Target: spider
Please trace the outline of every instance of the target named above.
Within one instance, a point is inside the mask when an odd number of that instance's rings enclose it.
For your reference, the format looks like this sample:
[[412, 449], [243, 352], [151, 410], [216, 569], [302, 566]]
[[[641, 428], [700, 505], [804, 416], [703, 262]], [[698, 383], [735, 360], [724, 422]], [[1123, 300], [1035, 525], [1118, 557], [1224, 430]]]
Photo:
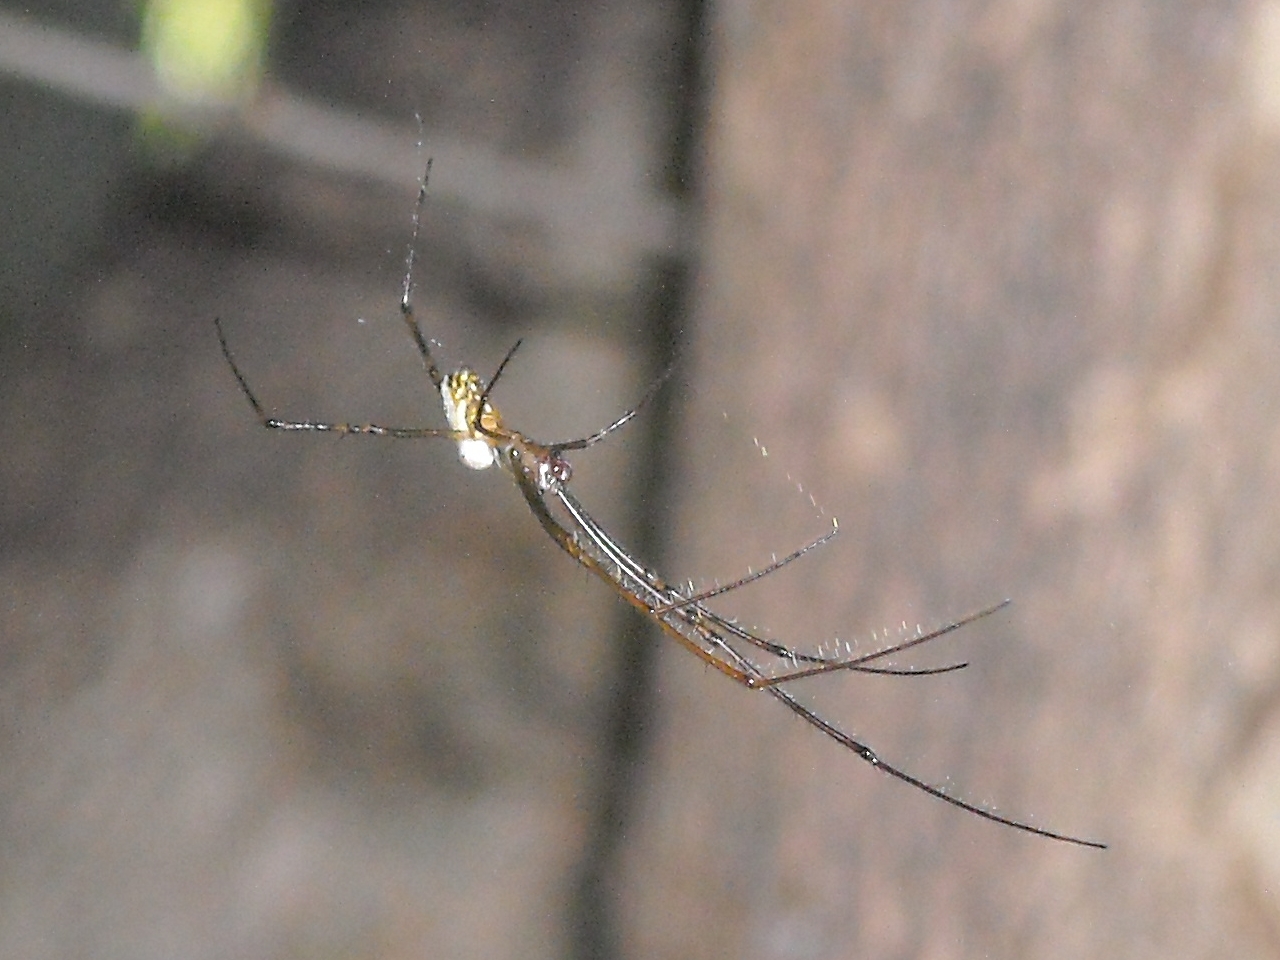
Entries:
[[[592, 517], [570, 489], [572, 468], [564, 453], [592, 447], [633, 419], [665, 381], [667, 372], [658, 377], [635, 406], [590, 436], [551, 443], [538, 442], [507, 426], [489, 396], [522, 342], [517, 340], [487, 382], [467, 367], [442, 375], [412, 308], [413, 270], [431, 166], [429, 160], [419, 186], [399, 310], [435, 390], [440, 394], [447, 428], [427, 428], [285, 420], [268, 415], [233, 357], [220, 319], [214, 321], [223, 356], [258, 420], [267, 428], [286, 431], [351, 434], [408, 439], [442, 437], [456, 442], [461, 462], [475, 471], [497, 466], [512, 478], [536, 520], [559, 547], [692, 654], [747, 689], [764, 691], [795, 715], [882, 772], [948, 804], [996, 824], [1064, 843], [1105, 850], [1107, 844], [1040, 828], [954, 796], [882, 759], [873, 749], [799, 701], [786, 686], [813, 676], [843, 671], [904, 676], [932, 675], [962, 669], [967, 663], [920, 669], [884, 667], [876, 662], [940, 638], [1006, 607], [1011, 601], [1004, 600], [898, 643], [861, 655], [830, 656], [809, 654], [749, 631], [708, 608], [705, 602], [777, 571], [832, 539], [839, 530], [834, 521], [829, 532], [747, 576], [707, 591], [683, 593], [637, 559]], [[747, 654], [750, 647], [778, 660], [779, 668], [771, 672]]]

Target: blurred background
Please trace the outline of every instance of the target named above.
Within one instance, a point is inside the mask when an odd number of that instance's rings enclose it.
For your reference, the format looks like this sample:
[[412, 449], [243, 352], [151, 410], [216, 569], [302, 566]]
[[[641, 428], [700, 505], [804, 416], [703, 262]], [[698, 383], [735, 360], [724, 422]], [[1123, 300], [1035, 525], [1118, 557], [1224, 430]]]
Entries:
[[[1, 8], [0, 450], [0, 953], [26, 957], [638, 958], [1267, 957], [1280, 945], [1280, 2], [1062, 3], [1054, 0], [698, 3], [152, 1], [136, 6], [79, 0]], [[629, 408], [668, 364], [673, 376], [635, 424], [575, 459], [574, 488], [605, 525], [672, 580], [729, 581], [841, 523], [835, 543], [714, 606], [802, 649], [836, 637], [866, 647], [1011, 596], [1014, 606], [908, 659], [920, 667], [968, 659], [968, 670], [933, 678], [823, 677], [795, 691], [910, 773], [1035, 825], [1111, 842], [1100, 854], [984, 823], [881, 775], [763, 697], [746, 692], [661, 638], [548, 541], [503, 475], [466, 471], [449, 444], [280, 434], [259, 428], [217, 349], [215, 316], [264, 404], [281, 417], [440, 426], [440, 411], [396, 312], [418, 181], [429, 155], [435, 163], [417, 251], [415, 306], [444, 363], [491, 372], [514, 339], [525, 338], [495, 397], [510, 424], [541, 440], [587, 435]]]

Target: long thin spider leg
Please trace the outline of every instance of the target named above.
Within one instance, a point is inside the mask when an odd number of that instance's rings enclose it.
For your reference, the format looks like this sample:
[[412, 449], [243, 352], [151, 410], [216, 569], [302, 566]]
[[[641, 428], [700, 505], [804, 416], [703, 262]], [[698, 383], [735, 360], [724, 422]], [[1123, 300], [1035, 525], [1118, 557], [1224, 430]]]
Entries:
[[700, 604], [706, 600], [738, 589], [773, 573], [833, 539], [839, 533], [837, 523], [833, 521], [832, 530], [808, 543], [782, 558], [776, 559], [764, 567], [728, 584], [718, 586], [672, 602], [658, 612], [663, 612], [673, 607], [695, 604]]
[[432, 437], [441, 437], [456, 439], [454, 432], [446, 429], [387, 427], [371, 424], [330, 423], [313, 421], [291, 421], [268, 416], [233, 357], [219, 318], [215, 318], [214, 322], [223, 355], [243, 393], [253, 409], [259, 421], [266, 427], [283, 431], [322, 432], [343, 435], [365, 435], [409, 439]]
[[428, 183], [432, 165], [432, 159], [428, 158], [414, 209], [412, 235], [406, 259], [406, 269], [400, 304], [401, 315], [417, 348], [429, 377], [438, 394], [443, 384], [443, 378], [431, 352], [428, 341], [424, 335], [414, 315], [411, 299], [413, 286], [412, 277], [420, 231], [421, 215], [426, 200]]
[[634, 418], [653, 398], [670, 377], [674, 369], [674, 363], [668, 367], [653, 380], [640, 400], [630, 409], [606, 427], [587, 437], [553, 443], [545, 444], [548, 449], [560, 452], [568, 450], [578, 450], [587, 448], [602, 440]]
[[905, 668], [875, 667], [864, 666], [850, 667], [851, 672], [856, 672], [866, 674], [905, 677], [934, 676], [965, 669], [970, 665], [968, 660], [956, 663], [932, 668]]
[[776, 687], [766, 687], [765, 689], [795, 714], [853, 752], [860, 758], [887, 774], [953, 806], [987, 820], [1031, 834], [1070, 844], [1097, 849], [1106, 849], [1108, 844], [1059, 833], [1003, 816], [983, 807], [968, 802], [946, 793], [941, 789], [883, 761], [870, 747], [844, 732], [802, 704], [786, 691]]

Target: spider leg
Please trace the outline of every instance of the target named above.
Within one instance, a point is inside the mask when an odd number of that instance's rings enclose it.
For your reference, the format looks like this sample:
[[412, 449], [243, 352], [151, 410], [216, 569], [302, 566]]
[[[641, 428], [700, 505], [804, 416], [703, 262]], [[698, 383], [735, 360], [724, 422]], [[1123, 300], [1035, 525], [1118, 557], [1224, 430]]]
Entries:
[[1002, 816], [990, 810], [948, 794], [941, 789], [883, 761], [870, 747], [842, 731], [801, 703], [786, 691], [778, 687], [764, 687], [768, 692], [781, 702], [793, 713], [847, 748], [877, 769], [950, 805], [987, 820], [1031, 834], [1070, 844], [1098, 849], [1106, 849], [1108, 844], [1063, 834], [1037, 827], [1024, 822]]
[[764, 567], [728, 584], [720, 586], [676, 600], [654, 612], [664, 612], [670, 608], [692, 604], [700, 604], [706, 600], [738, 589], [764, 577], [780, 569], [833, 539], [838, 534], [838, 525], [833, 521], [832, 530], [808, 543], [784, 557], [776, 560]]
[[428, 158], [414, 207], [412, 236], [406, 260], [406, 269], [400, 304], [401, 316], [417, 348], [433, 386], [438, 394], [443, 384], [443, 378], [431, 352], [428, 341], [414, 315], [411, 299], [413, 286], [412, 277], [420, 231], [421, 215], [426, 201], [427, 189], [433, 159]]
[[669, 366], [652, 381], [639, 401], [631, 408], [610, 424], [590, 436], [545, 445], [550, 449], [558, 451], [585, 449], [599, 442], [634, 418], [653, 398], [670, 377], [674, 368], [674, 364]]
[[315, 421], [302, 421], [286, 420], [268, 416], [233, 357], [228, 344], [220, 319], [215, 318], [214, 322], [222, 352], [237, 382], [260, 422], [267, 428], [293, 432], [321, 432], [342, 435], [354, 434], [409, 439], [429, 437], [442, 437], [456, 439], [455, 432], [446, 429], [389, 427], [372, 424], [331, 423]]

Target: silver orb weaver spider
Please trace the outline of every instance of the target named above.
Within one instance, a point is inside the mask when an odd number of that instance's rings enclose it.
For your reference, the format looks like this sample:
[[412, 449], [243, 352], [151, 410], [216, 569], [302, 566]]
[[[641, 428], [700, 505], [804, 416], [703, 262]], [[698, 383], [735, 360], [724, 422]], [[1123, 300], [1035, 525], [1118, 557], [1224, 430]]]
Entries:
[[[412, 439], [434, 437], [455, 441], [461, 461], [475, 471], [497, 466], [512, 478], [536, 520], [561, 549], [692, 654], [747, 689], [764, 691], [791, 712], [878, 770], [956, 808], [996, 824], [1066, 844], [1105, 850], [1107, 844], [1038, 827], [957, 797], [881, 759], [873, 749], [799, 701], [785, 686], [815, 676], [842, 671], [901, 676], [935, 675], [962, 669], [967, 663], [920, 669], [879, 666], [878, 661], [945, 636], [1010, 605], [1007, 599], [905, 640], [864, 654], [839, 656], [808, 654], [749, 631], [709, 609], [705, 602], [777, 571], [835, 537], [838, 526], [787, 555], [731, 583], [700, 592], [683, 593], [637, 559], [593, 518], [569, 488], [573, 469], [563, 454], [592, 447], [633, 419], [667, 379], [667, 372], [658, 377], [635, 406], [591, 436], [552, 443], [538, 442], [507, 426], [489, 396], [522, 342], [513, 344], [487, 383], [468, 367], [442, 375], [412, 308], [413, 270], [431, 166], [429, 159], [419, 186], [399, 310], [434, 388], [441, 397], [447, 428], [391, 427], [377, 425], [286, 420], [268, 415], [233, 357], [220, 318], [214, 322], [222, 353], [259, 422], [268, 429]], [[783, 668], [771, 672], [747, 654], [750, 647], [776, 659]]]

